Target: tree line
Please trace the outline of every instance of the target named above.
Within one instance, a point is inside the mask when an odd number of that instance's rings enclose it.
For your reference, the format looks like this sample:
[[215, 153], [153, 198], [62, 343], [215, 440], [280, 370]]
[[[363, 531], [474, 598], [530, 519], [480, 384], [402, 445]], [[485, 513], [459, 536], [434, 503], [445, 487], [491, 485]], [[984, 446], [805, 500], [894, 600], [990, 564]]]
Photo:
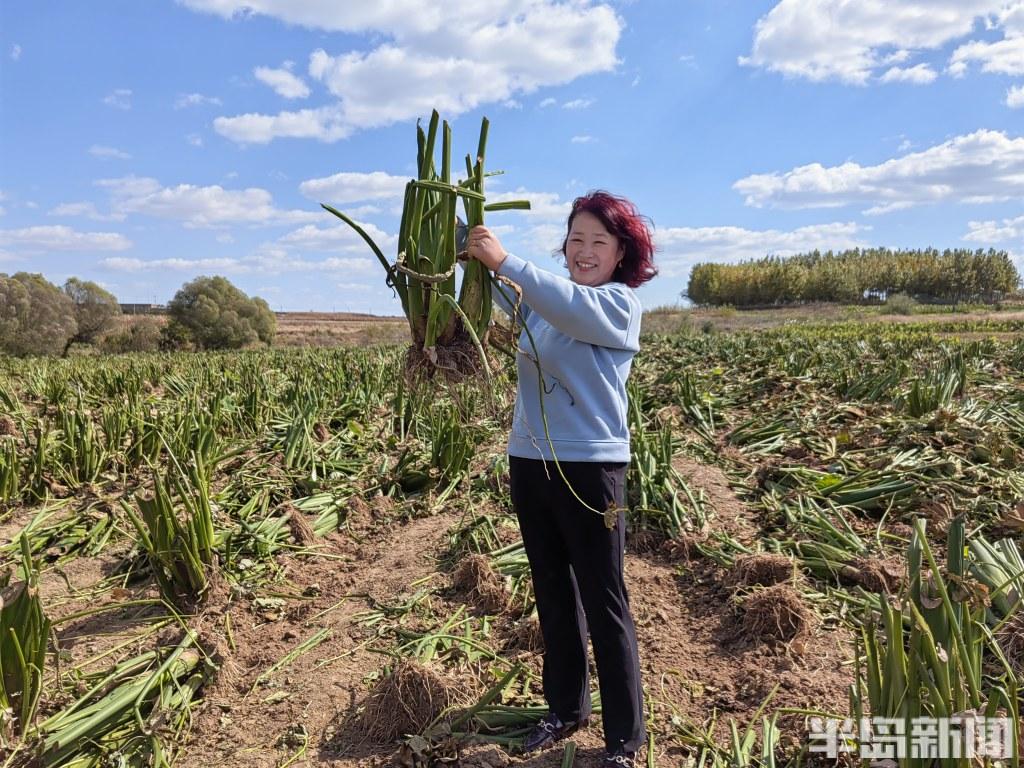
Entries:
[[730, 305], [744, 307], [811, 302], [863, 303], [880, 301], [893, 294], [906, 294], [922, 302], [945, 303], [993, 303], [1016, 291], [1021, 277], [1007, 252], [994, 250], [947, 249], [940, 252], [936, 249], [892, 250], [885, 248], [821, 252], [817, 250], [786, 257], [769, 256], [733, 264], [699, 263], [692, 268], [684, 296], [699, 306]]
[[248, 296], [223, 277], [202, 276], [185, 283], [167, 306], [167, 322], [153, 316], [136, 318], [130, 323], [121, 322], [121, 309], [116, 297], [97, 283], [70, 277], [61, 288], [51, 283], [41, 274], [21, 272], [9, 276], [0, 272], [0, 353], [17, 356], [40, 355], [66, 355], [74, 344], [90, 345], [106, 352], [150, 351], [177, 349], [233, 349], [260, 343], [271, 344], [276, 330], [276, 318], [264, 299]]

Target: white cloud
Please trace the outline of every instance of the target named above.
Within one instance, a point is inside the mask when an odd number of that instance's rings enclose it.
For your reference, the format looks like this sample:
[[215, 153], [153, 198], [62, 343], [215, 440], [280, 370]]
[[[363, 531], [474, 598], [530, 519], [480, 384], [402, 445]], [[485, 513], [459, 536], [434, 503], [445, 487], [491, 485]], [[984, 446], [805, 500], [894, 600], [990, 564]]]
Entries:
[[370, 274], [375, 266], [380, 269], [379, 264], [374, 260], [362, 258], [330, 258], [319, 262], [291, 256], [284, 252], [268, 251], [261, 254], [240, 258], [227, 257], [191, 259], [175, 258], [144, 260], [136, 258], [110, 257], [100, 260], [99, 265], [108, 270], [134, 273], [167, 270], [192, 273], [215, 272], [226, 274], [276, 274], [302, 272], [310, 272], [356, 274]]
[[543, 87], [567, 83], [582, 75], [608, 71], [616, 66], [615, 50], [623, 24], [610, 6], [575, 2], [504, 0], [475, 4], [437, 4], [428, 10], [411, 0], [402, 0], [355, 9], [328, 2], [236, 2], [232, 0], [184, 0], [189, 7], [229, 16], [243, 9], [322, 29], [380, 33], [383, 42], [370, 51], [351, 51], [336, 56], [320, 49], [311, 54], [307, 73], [322, 83], [338, 101], [312, 109], [281, 112], [275, 115], [251, 113], [217, 118], [214, 129], [238, 143], [265, 143], [279, 137], [310, 138], [334, 142], [357, 130], [378, 127], [428, 114], [435, 108], [450, 119], [487, 103], [503, 103]]
[[852, 222], [837, 222], [826, 224], [806, 226], [791, 231], [769, 230], [753, 230], [732, 226], [704, 227], [696, 228], [682, 227], [655, 229], [656, 263], [663, 277], [685, 277], [695, 263], [702, 262], [730, 263], [748, 259], [760, 258], [770, 254], [782, 256], [814, 250], [843, 250], [867, 245], [857, 236], [865, 228]]
[[979, 130], [918, 152], [891, 159], [874, 166], [862, 166], [851, 161], [830, 168], [815, 162], [784, 173], [756, 174], [740, 179], [732, 187], [745, 196], [746, 205], [797, 209], [865, 204], [871, 206], [867, 212], [875, 214], [926, 203], [944, 201], [968, 203], [990, 202], [1024, 197], [1024, 137], [1013, 138], [999, 131]]
[[276, 115], [251, 113], [230, 117], [217, 117], [214, 121], [214, 129], [223, 136], [238, 143], [266, 144], [276, 138], [313, 138], [326, 142], [333, 142], [351, 135], [352, 127], [346, 124], [338, 107], [333, 105], [314, 109], [305, 109], [295, 112], [282, 112]]
[[103, 98], [102, 102], [106, 105], [119, 109], [126, 110], [131, 110], [131, 104], [132, 90], [122, 88], [115, 90]]
[[80, 232], [63, 225], [48, 225], [14, 229], [0, 230], [0, 246], [8, 246], [15, 249], [34, 252], [57, 251], [120, 251], [132, 247], [132, 242], [119, 233], [103, 232]]
[[[306, 252], [342, 252], [364, 254], [369, 253], [369, 249], [365, 242], [351, 227], [339, 221], [336, 225], [321, 226], [307, 225], [286, 234], [275, 241], [274, 246], [287, 249], [296, 249]], [[374, 241], [386, 256], [394, 252], [397, 244], [397, 237], [392, 236], [372, 224], [360, 223], [360, 225]]]
[[122, 214], [114, 214], [108, 215], [100, 214], [94, 203], [87, 201], [82, 202], [64, 203], [58, 205], [49, 211], [47, 215], [58, 216], [70, 216], [74, 217], [81, 216], [89, 218], [96, 221], [122, 220], [126, 217]]
[[575, 135], [570, 139], [571, 143], [576, 144], [590, 143], [595, 140], [593, 136], [589, 135]]
[[909, 68], [892, 67], [888, 70], [879, 78], [882, 83], [903, 82], [914, 84], [928, 84], [934, 81], [937, 77], [936, 73], [929, 65], [921, 63]]
[[18, 44], [13, 44], [10, 53], [10, 58], [14, 61], [19, 61], [22, 53], [22, 47]]
[[957, 48], [950, 59], [950, 71], [954, 74], [962, 74], [970, 63], [980, 63], [982, 72], [1015, 76], [1024, 75], [1024, 34], [1014, 37], [1010, 37], [994, 42], [972, 41]]
[[131, 159], [132, 156], [128, 153], [113, 147], [98, 145], [92, 145], [88, 151], [90, 155], [101, 158], [124, 159]]
[[174, 109], [178, 110], [189, 107], [207, 105], [221, 105], [222, 103], [220, 99], [216, 97], [211, 97], [198, 93], [180, 94], [174, 104]]
[[486, 193], [488, 203], [506, 202], [516, 200], [529, 200], [531, 208], [525, 211], [512, 211], [502, 212], [501, 215], [516, 214], [521, 215], [531, 220], [541, 220], [565, 223], [571, 210], [571, 201], [562, 201], [557, 193], [536, 192], [520, 187], [515, 190], [495, 193], [491, 192]]
[[183, 183], [173, 187], [163, 187], [156, 179], [128, 176], [120, 178], [99, 180], [96, 185], [109, 191], [111, 198], [111, 212], [118, 214], [143, 214], [156, 217], [182, 221], [186, 227], [204, 228], [230, 224], [275, 225], [312, 221], [319, 218], [319, 214], [312, 211], [276, 209], [269, 191], [261, 188], [249, 188], [241, 190], [227, 190], [218, 185], [202, 187]]
[[218, 243], [225, 244], [230, 244], [235, 242], [234, 237], [229, 233], [223, 232], [216, 235], [215, 239]]
[[1011, 219], [1004, 219], [1000, 221], [968, 221], [969, 232], [963, 237], [964, 240], [988, 244], [996, 243], [1020, 238], [1024, 241], [1024, 215]]
[[403, 196], [409, 178], [390, 175], [380, 171], [368, 173], [341, 172], [328, 177], [305, 180], [299, 186], [300, 193], [313, 200], [341, 204], [374, 200], [400, 200]]
[[541, 108], [544, 108], [555, 105], [557, 102], [557, 100], [551, 97], [546, 97], [537, 105]]
[[573, 110], [580, 110], [588, 107], [595, 102], [593, 99], [582, 98], [569, 101], [562, 104], [562, 109]]
[[[739, 58], [742, 64], [813, 81], [837, 80], [846, 84], [865, 85], [878, 77], [879, 70], [909, 60], [913, 52], [934, 50], [973, 33], [982, 21], [992, 30], [1001, 29], [1006, 39], [992, 43], [971, 41], [957, 49], [950, 60], [950, 74], [962, 71], [968, 61], [982, 61], [984, 71], [1005, 72], [1014, 67], [1023, 32], [1016, 16], [1024, 5], [1020, 0], [835, 0], [782, 0], [757, 22], [750, 56]], [[920, 69], [912, 82], [931, 81], [935, 77]], [[888, 70], [889, 80], [900, 78], [900, 72], [915, 71], [916, 67], [903, 70]]]
[[276, 69], [265, 67], [256, 67], [253, 72], [256, 79], [272, 88], [277, 94], [287, 99], [299, 99], [309, 97], [310, 89], [303, 80], [291, 72], [287, 66], [290, 62], [286, 62], [286, 68]]
[[203, 147], [203, 140], [200, 134], [194, 133], [188, 133], [185, 138], [186, 142], [191, 146], [196, 147]]
[[1010, 87], [1007, 91], [1005, 102], [1006, 106], [1013, 109], [1024, 107], [1024, 85]]

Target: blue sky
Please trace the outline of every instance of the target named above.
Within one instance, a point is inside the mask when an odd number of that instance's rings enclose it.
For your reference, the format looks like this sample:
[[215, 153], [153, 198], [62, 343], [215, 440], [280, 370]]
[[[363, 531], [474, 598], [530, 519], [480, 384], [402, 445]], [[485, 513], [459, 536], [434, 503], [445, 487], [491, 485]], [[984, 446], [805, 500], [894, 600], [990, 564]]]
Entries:
[[1024, 273], [1024, 0], [650, 0], [493, 0], [484, 3], [346, 2], [339, 0], [3, 0], [0, 4], [0, 272], [39, 271], [56, 284], [73, 275], [100, 282], [124, 301], [165, 303], [184, 282], [200, 274], [221, 274], [282, 310], [400, 312], [377, 263], [355, 236], [317, 206], [323, 200], [355, 215], [394, 257], [402, 188], [415, 169], [415, 121], [435, 107], [452, 123], [456, 157], [475, 150], [481, 116], [491, 118], [487, 165], [507, 173], [490, 181], [489, 198], [529, 198], [535, 210], [490, 215], [507, 249], [556, 272], [563, 268], [550, 252], [558, 245], [571, 199], [601, 187], [630, 198], [654, 221], [661, 275], [640, 291], [646, 307], [677, 303], [692, 264], [853, 246], [998, 248], [1009, 250]]

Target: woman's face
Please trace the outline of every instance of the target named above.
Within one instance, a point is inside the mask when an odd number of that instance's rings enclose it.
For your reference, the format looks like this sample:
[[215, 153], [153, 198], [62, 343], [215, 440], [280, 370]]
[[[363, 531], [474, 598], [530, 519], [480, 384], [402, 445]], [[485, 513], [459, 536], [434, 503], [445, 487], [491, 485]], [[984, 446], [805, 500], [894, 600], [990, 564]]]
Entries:
[[574, 217], [566, 242], [565, 253], [571, 279], [579, 285], [598, 286], [609, 281], [625, 252], [617, 238], [609, 233], [599, 218], [583, 210]]

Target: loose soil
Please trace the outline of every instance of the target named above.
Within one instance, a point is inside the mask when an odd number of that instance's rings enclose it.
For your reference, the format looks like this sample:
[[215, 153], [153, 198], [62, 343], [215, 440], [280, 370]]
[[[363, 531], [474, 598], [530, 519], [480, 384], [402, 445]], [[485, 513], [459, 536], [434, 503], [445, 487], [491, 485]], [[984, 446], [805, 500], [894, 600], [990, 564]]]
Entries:
[[[414, 689], [422, 707], [454, 693], [458, 702], [473, 702], [483, 691], [475, 674], [434, 670], [430, 675], [389, 681], [384, 672], [393, 661], [374, 648], [375, 630], [358, 622], [359, 613], [427, 591], [435, 616], [449, 616], [461, 607], [477, 615], [494, 585], [485, 569], [444, 565], [451, 530], [458, 524], [463, 510], [452, 508], [411, 520], [380, 500], [352, 501], [350, 527], [308, 543], [307, 549], [276, 556], [277, 581], [259, 591], [280, 597], [276, 603], [262, 602], [242, 585], [216, 584], [201, 614], [188, 620], [222, 664], [222, 672], [206, 687], [178, 765], [260, 768], [280, 766], [301, 752], [291, 764], [368, 768], [393, 764], [397, 743], [372, 737], [392, 734], [379, 720], [395, 701], [410, 705], [411, 697], [384, 700], [382, 693]], [[731, 718], [743, 729], [770, 694], [769, 709], [808, 706], [843, 714], [851, 675], [852, 638], [846, 629], [825, 628], [812, 621], [795, 633], [774, 638], [768, 630], [750, 634], [731, 574], [711, 563], [665, 547], [645, 553], [627, 552], [626, 573], [637, 630], [647, 701], [653, 714], [659, 765], [675, 765], [685, 760], [672, 717], [699, 724], [717, 716], [716, 736], [724, 743]], [[155, 597], [153, 587], [111, 586], [111, 579], [126, 553], [111, 545], [101, 558], [77, 558], [44, 573], [41, 589], [50, 612], [58, 621], [85, 607]], [[157, 611], [141, 605], [58, 623], [58, 637], [70, 665], [93, 658], [145, 629]], [[714, 513], [711, 524], [747, 542], [760, 532], [755, 518], [720, 469], [681, 457], [675, 464], [695, 491], [701, 491]], [[508, 612], [495, 619], [494, 647], [528, 665], [539, 677], [541, 645], [535, 619]], [[551, 766], [561, 764], [560, 747], [525, 759], [488, 744], [463, 749], [462, 766]], [[579, 747], [575, 766], [597, 766], [604, 748], [598, 718], [573, 737]], [[324, 629], [327, 639], [276, 671], [267, 672], [295, 648]], [[805, 739], [802, 718], [790, 715], [779, 719], [786, 739], [795, 744]], [[178, 638], [168, 627], [160, 637], [169, 645]], [[367, 709], [383, 701], [377, 714]]]

